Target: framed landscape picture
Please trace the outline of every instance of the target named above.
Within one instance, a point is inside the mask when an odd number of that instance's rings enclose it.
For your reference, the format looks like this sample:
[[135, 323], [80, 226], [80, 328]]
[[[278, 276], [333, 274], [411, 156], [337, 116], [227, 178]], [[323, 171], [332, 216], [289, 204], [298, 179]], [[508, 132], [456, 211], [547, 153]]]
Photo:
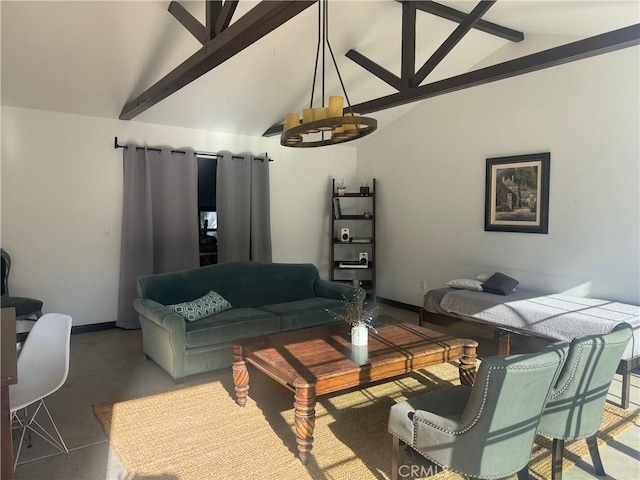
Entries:
[[550, 152], [515, 156], [491, 158], [486, 159], [485, 227], [485, 231], [498, 231], [548, 234], [549, 184]]

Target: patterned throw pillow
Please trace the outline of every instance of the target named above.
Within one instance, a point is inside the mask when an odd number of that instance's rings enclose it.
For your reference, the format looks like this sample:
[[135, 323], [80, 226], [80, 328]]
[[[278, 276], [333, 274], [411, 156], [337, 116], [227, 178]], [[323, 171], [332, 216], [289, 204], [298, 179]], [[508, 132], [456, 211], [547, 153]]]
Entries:
[[188, 321], [192, 322], [228, 309], [232, 308], [232, 306], [226, 299], [213, 290], [204, 296], [195, 300], [172, 305], [167, 305], [167, 307], [184, 317]]

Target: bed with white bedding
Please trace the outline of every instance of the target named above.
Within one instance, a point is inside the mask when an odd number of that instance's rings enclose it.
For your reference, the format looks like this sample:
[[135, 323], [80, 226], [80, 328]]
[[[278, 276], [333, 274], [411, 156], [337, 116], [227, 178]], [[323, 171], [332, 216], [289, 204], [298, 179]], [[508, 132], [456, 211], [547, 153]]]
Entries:
[[550, 341], [564, 340], [569, 341], [578, 336], [609, 333], [618, 323], [627, 322], [633, 327], [634, 335], [624, 354], [617, 371], [623, 377], [622, 406], [628, 408], [630, 386], [629, 381], [630, 371], [640, 366], [640, 307], [611, 301], [554, 294], [543, 294], [519, 288], [505, 296], [476, 291], [443, 288], [429, 291], [425, 294], [423, 308], [420, 313], [420, 323], [436, 324], [477, 336], [496, 337], [499, 343], [499, 354], [509, 354], [511, 334], [527, 335]]

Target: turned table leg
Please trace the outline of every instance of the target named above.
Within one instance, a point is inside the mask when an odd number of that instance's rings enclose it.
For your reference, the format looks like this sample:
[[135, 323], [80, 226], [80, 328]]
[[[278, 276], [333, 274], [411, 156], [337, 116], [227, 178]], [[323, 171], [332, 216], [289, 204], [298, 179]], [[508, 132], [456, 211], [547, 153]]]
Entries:
[[296, 439], [298, 447], [299, 457], [303, 465], [308, 464], [313, 441], [313, 434], [315, 423], [315, 385], [294, 385], [296, 389], [294, 398]]
[[470, 340], [463, 346], [463, 353], [459, 361], [459, 371], [460, 381], [462, 385], [473, 386], [476, 374], [476, 352], [478, 344], [477, 342]]
[[242, 352], [242, 347], [240, 346], [233, 345], [233, 362], [232, 371], [238, 405], [244, 407], [247, 400], [247, 395], [249, 388], [249, 375], [245, 361]]

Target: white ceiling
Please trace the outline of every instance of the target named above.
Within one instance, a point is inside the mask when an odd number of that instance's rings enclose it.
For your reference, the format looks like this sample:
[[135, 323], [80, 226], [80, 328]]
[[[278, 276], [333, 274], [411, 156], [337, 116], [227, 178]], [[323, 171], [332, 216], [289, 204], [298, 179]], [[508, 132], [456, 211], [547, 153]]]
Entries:
[[[170, 1], [11, 1], [1, 0], [1, 95], [2, 105], [114, 118], [118, 117], [125, 102], [140, 94], [202, 47], [167, 10]], [[312, 6], [242, 52], [136, 117], [135, 121], [213, 131], [260, 136], [270, 126], [282, 122], [289, 111], [301, 111], [309, 102], [316, 43], [317, 8]], [[489, 21], [524, 32], [526, 40], [516, 44], [473, 29], [422, 84], [427, 83], [522, 55], [637, 23], [640, 19], [640, 1], [531, 1], [499, 0], [483, 18]], [[351, 47], [397, 75], [400, 71], [401, 5], [393, 0], [331, 0], [329, 35], [352, 105], [396, 92], [392, 88], [345, 57]], [[455, 23], [417, 11], [416, 69], [420, 67], [456, 27]], [[416, 103], [374, 114], [381, 129], [414, 107]], [[204, 24], [204, 1], [180, 2]], [[339, 92], [339, 85], [333, 69], [327, 64], [327, 95]], [[441, 0], [444, 4], [469, 13], [477, 2]], [[258, 2], [240, 0], [234, 21]]]

